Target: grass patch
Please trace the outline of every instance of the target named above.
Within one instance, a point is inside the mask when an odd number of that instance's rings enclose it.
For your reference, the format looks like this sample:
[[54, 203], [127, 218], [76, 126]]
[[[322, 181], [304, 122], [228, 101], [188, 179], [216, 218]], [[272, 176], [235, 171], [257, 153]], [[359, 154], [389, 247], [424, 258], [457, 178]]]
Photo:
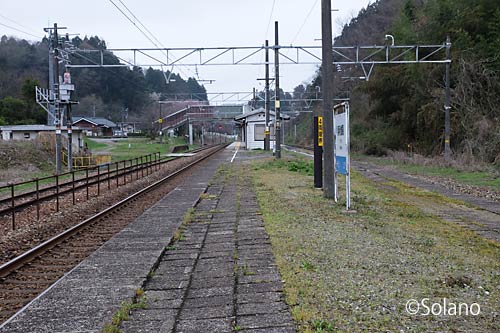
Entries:
[[[414, 160], [407, 158], [403, 159], [393, 158], [377, 158], [359, 154], [355, 154], [354, 158], [358, 160], [364, 160], [375, 164], [382, 165], [392, 166], [404, 172], [417, 175], [442, 177], [451, 179], [455, 181], [466, 185], [486, 187], [496, 191], [500, 191], [500, 176], [498, 168], [483, 166], [481, 170], [471, 170], [461, 169], [458, 164], [453, 166], [431, 165], [417, 164], [422, 158]], [[480, 165], [470, 166], [471, 167], [481, 167]]]
[[[397, 186], [381, 188], [354, 172], [352, 176], [353, 207], [357, 214], [345, 214], [345, 208], [324, 198], [322, 192], [314, 189], [311, 178], [303, 171], [289, 170], [287, 160], [275, 161], [257, 161], [252, 164], [254, 184], [267, 231], [270, 235], [274, 253], [283, 279], [286, 298], [300, 332], [397, 332], [402, 331], [421, 332], [440, 331], [444, 326], [450, 331], [487, 332], [500, 331], [500, 325], [495, 318], [500, 304], [500, 246], [477, 236], [473, 233], [422, 211], [401, 198], [407, 189]], [[437, 302], [444, 297], [454, 302], [477, 303], [481, 305], [481, 316], [444, 317], [434, 316], [412, 316], [406, 313], [405, 305], [408, 300], [428, 298]], [[413, 189], [419, 199], [446, 206], [448, 202], [429, 193]]]
[[163, 155], [171, 152], [172, 148], [177, 145], [185, 144], [186, 143], [184, 138], [170, 138], [161, 142], [142, 137], [137, 138], [115, 139], [116, 140], [99, 141], [99, 139], [85, 139], [89, 141], [88, 145], [94, 155], [101, 153], [108, 154], [112, 154], [112, 162], [134, 159], [142, 156], [159, 152]]
[[105, 149], [109, 147], [110, 146], [108, 143], [86, 137], [84, 138], [84, 142], [91, 151], [97, 151]]
[[333, 330], [333, 326], [330, 322], [326, 322], [322, 320], [313, 320], [311, 324], [312, 328], [314, 331], [315, 332], [332, 332]]
[[258, 170], [260, 169], [265, 170], [280, 169], [298, 173], [303, 175], [312, 176], [314, 175], [314, 166], [313, 161], [301, 158], [295, 158], [291, 156], [280, 159], [268, 159], [266, 163], [262, 163], [254, 164], [254, 170]]

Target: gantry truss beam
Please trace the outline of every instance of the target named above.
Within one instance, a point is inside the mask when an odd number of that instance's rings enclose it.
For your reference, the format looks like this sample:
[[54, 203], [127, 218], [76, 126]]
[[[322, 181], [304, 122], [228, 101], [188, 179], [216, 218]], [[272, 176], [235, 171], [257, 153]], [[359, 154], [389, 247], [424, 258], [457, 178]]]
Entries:
[[[278, 48], [280, 57], [280, 65], [294, 64], [311, 65], [321, 64], [321, 46], [280, 46], [230, 47], [180, 48], [119, 48], [103, 50], [89, 50], [73, 49], [60, 51], [81, 55], [99, 53], [99, 57], [93, 59], [93, 63], [69, 65], [67, 67], [117, 67], [122, 65], [105, 63], [105, 53], [110, 51], [128, 66], [152, 67], [157, 66], [202, 66], [215, 65], [219, 66], [232, 65], [263, 65], [267, 63], [263, 61], [266, 49], [274, 50]], [[411, 45], [403, 46], [395, 45], [349, 46], [333, 48], [333, 58], [334, 64], [343, 65], [361, 65], [366, 74], [370, 73], [374, 66], [378, 64], [416, 64], [425, 63], [444, 64], [452, 61], [446, 59], [446, 53], [447, 43], [439, 45]]]
[[[208, 105], [213, 106], [226, 105], [229, 103], [243, 103], [245, 104], [250, 103], [254, 96], [254, 92], [208, 92], [206, 93], [188, 93], [166, 94], [162, 94], [162, 96], [167, 99], [158, 102], [162, 104], [169, 104], [179, 102], [184, 102], [189, 101], [195, 103], [199, 103], [199, 106], [206, 106]], [[301, 104], [303, 103], [306, 108], [310, 108], [313, 102], [321, 102], [322, 98], [320, 92], [314, 91], [316, 92], [304, 92], [300, 98], [292, 97], [293, 98], [285, 97], [288, 95], [293, 96], [293, 93], [289, 92], [290, 93], [285, 92], [279, 100], [283, 103], [294, 103]], [[265, 96], [259, 93], [255, 95], [255, 101], [265, 102]], [[345, 98], [335, 98], [334, 101], [339, 102], [349, 100]], [[271, 100], [275, 100], [275, 94], [270, 95]], [[196, 106], [196, 104], [192, 104], [192, 106]], [[204, 99], [206, 95], [207, 100]]]

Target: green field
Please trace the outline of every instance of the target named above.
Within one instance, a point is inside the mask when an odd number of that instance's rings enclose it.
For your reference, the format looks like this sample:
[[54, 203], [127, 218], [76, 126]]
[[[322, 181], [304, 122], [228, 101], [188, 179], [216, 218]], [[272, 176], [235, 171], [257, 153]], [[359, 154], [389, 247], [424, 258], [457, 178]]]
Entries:
[[141, 137], [137, 138], [131, 138], [103, 139], [87, 138], [85, 141], [92, 154], [108, 154], [112, 156], [112, 162], [133, 159], [142, 156], [159, 152], [162, 156], [171, 152], [174, 146], [186, 144], [186, 140], [183, 138], [172, 138], [164, 139], [162, 143], [157, 140], [152, 140], [148, 138]]

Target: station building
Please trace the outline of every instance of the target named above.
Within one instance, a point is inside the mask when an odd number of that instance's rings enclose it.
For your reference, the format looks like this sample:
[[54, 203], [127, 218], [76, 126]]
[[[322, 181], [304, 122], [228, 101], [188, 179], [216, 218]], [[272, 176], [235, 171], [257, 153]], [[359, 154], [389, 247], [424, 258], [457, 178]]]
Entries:
[[[264, 149], [264, 142], [266, 125], [265, 120], [265, 109], [260, 108], [236, 117], [234, 119], [240, 129], [241, 141], [244, 143], [247, 150], [258, 149]], [[273, 150], [275, 143], [275, 112], [271, 110], [269, 115], [270, 121], [268, 125], [270, 132], [270, 149]], [[291, 119], [288, 115], [281, 114], [280, 117], [281, 121]]]

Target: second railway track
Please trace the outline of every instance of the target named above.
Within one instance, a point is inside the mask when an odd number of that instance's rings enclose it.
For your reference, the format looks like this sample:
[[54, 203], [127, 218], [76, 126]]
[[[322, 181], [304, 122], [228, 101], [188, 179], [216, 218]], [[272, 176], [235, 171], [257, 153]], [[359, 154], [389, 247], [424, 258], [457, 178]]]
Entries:
[[4, 264], [0, 266], [0, 322], [5, 321], [75, 266], [131, 222], [144, 211], [173, 189], [175, 184], [169, 186], [169, 182], [200, 162], [216, 153], [225, 146], [211, 148], [199, 158], [113, 205], [101, 212], [87, 219]]

